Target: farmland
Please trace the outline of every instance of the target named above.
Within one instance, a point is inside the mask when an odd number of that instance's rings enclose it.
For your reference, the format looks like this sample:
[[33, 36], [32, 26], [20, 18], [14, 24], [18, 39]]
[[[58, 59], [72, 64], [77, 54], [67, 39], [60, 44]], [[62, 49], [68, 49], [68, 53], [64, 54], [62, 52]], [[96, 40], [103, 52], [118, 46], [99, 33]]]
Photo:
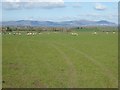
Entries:
[[74, 36], [69, 33], [71, 32], [44, 32], [40, 35], [28, 36], [24, 33], [26, 32], [21, 31], [22, 35], [11, 35], [7, 34], [2, 36], [2, 66], [3, 64], [2, 70], [3, 68], [2, 77], [4, 83], [2, 83], [3, 88], [25, 88], [23, 87], [32, 88], [65, 88], [65, 87], [72, 88], [114, 88], [118, 87], [118, 38], [117, 31], [114, 35], [111, 31], [108, 35], [104, 32], [100, 31], [99, 30], [97, 35], [93, 35], [92, 33], [92, 29], [89, 30], [91, 31], [77, 31], [79, 30], [73, 31], [79, 34], [77, 35], [79, 36]]

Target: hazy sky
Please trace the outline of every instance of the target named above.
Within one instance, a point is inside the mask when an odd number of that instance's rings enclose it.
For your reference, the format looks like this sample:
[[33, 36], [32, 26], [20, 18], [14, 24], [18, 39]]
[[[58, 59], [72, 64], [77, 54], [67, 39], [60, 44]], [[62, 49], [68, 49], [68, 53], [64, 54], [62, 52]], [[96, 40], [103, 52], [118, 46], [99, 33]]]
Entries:
[[[74, 20], [106, 20], [111, 21], [117, 23], [118, 21], [118, 3], [116, 2], [68, 2], [61, 0], [54, 0], [55, 2], [36, 2], [32, 1], [32, 0], [28, 2], [23, 2], [23, 0], [6, 0], [6, 2], [3, 2], [2, 5], [2, 21], [8, 21], [15, 20], [13, 21], [20, 20], [29, 20], [50, 21], [57, 21]], [[59, 1], [60, 2], [57, 2], [55, 1]]]

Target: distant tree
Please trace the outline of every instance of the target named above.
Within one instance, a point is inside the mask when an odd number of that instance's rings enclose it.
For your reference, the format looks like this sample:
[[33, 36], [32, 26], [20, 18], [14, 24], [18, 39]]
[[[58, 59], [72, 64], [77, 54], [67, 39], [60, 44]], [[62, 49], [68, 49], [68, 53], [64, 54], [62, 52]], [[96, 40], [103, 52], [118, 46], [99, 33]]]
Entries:
[[12, 29], [9, 27], [8, 26], [6, 31], [11, 32], [12, 32]]
[[76, 28], [79, 29], [79, 27]]

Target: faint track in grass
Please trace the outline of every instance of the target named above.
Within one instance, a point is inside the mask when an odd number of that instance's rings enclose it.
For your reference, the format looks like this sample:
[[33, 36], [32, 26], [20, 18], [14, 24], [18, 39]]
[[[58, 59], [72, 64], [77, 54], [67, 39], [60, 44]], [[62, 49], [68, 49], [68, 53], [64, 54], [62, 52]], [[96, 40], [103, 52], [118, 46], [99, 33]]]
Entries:
[[78, 81], [77, 74], [77, 73], [74, 65], [71, 61], [69, 57], [65, 54], [66, 53], [61, 50], [60, 49], [60, 48], [55, 45], [51, 43], [50, 45], [55, 49], [57, 50], [57, 51], [61, 56], [62, 58], [63, 56], [63, 60], [64, 58], [66, 62], [69, 67], [68, 73], [69, 71], [68, 76], [69, 74], [68, 87], [71, 88], [77, 88], [78, 87], [77, 83], [78, 85], [77, 79]]
[[[47, 88], [48, 86], [39, 80], [39, 79], [40, 78], [42, 77], [35, 76], [34, 78], [38, 78], [38, 79], [38, 80], [34, 79], [32, 79], [33, 81], [31, 82], [34, 82], [30, 84], [32, 85], [27, 87], [32, 88], [30, 87], [34, 88]], [[32, 45], [30, 43], [34, 41], [35, 40], [30, 39], [24, 44], [26, 44], [25, 48], [27, 51], [29, 48], [29, 52], [27, 54], [31, 55], [35, 57], [36, 55], [36, 53], [34, 52], [36, 52]], [[22, 45], [20, 44], [24, 42], [19, 42], [21, 41], [17, 42], [16, 46], [15, 51], [17, 57], [18, 63], [21, 58], [20, 57], [19, 51], [19, 47]], [[21, 77], [21, 82], [25, 83], [24, 82], [24, 80], [27, 80], [22, 77], [22, 73], [25, 73], [23, 74], [25, 77], [26, 73], [25, 75], [26, 72], [24, 71], [28, 69], [28, 67], [31, 67], [31, 63], [30, 65], [27, 64], [26, 66], [24, 65], [23, 64], [24, 68], [20, 74], [21, 74], [21, 75], [20, 79]], [[32, 75], [34, 76], [33, 73], [29, 73], [31, 74], [27, 77], [25, 78], [32, 78]], [[30, 63], [28, 60], [27, 63]], [[24, 64], [26, 63], [20, 62]], [[37, 40], [36, 42], [38, 42]], [[19, 85], [18, 87], [20, 87]], [[27, 49], [26, 48], [27, 46]], [[22, 66], [22, 68], [23, 68], [23, 67]], [[27, 68], [26, 69], [26, 67], [27, 67]]]
[[[89, 60], [95, 65], [100, 68], [103, 74], [107, 77], [108, 77], [111, 83], [110, 83], [112, 87], [112, 83], [114, 82], [118, 83], [118, 80], [106, 66], [101, 63], [97, 60], [90, 56], [88, 54], [81, 51], [72, 47], [69, 47], [69, 46], [62, 43], [62, 44], [57, 42], [53, 42], [57, 47], [58, 45], [63, 47], [67, 47], [66, 48], [75, 52], [78, 53], [79, 56], [80, 54], [84, 56], [86, 58], [88, 59], [86, 60]], [[109, 86], [108, 87], [109, 89]]]

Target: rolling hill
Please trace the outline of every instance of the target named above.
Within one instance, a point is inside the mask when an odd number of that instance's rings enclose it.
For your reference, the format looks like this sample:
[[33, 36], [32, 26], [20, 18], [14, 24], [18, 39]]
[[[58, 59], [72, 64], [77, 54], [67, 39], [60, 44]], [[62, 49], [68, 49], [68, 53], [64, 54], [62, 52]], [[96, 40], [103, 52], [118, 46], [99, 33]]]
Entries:
[[96, 21], [82, 20], [67, 21], [58, 22], [48, 21], [39, 21], [25, 20], [21, 20], [17, 21], [5, 21], [1, 23], [3, 26], [40, 26], [55, 27], [67, 27], [82, 26], [115, 26], [118, 24], [115, 24], [115, 23], [104, 20]]

